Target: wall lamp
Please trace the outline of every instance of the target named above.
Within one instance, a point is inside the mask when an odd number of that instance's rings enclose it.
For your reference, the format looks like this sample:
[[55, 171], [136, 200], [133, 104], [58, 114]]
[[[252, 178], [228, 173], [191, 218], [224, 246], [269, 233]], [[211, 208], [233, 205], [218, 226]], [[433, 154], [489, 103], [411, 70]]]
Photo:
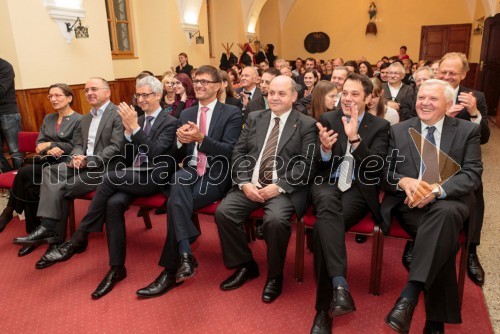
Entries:
[[[77, 38], [89, 38], [88, 27], [83, 26], [79, 17], [77, 17], [76, 21], [75, 21], [72, 26], [70, 22], [65, 22], [66, 27], [67, 29], [68, 34], [69, 33], [74, 30], [75, 36]], [[76, 28], [75, 25], [78, 23], [79, 24]]]
[[201, 32], [198, 30], [194, 33], [189, 32], [189, 38], [191, 39], [197, 35], [199, 35], [196, 38], [196, 44], [204, 44], [204, 38], [205, 37], [201, 36]]

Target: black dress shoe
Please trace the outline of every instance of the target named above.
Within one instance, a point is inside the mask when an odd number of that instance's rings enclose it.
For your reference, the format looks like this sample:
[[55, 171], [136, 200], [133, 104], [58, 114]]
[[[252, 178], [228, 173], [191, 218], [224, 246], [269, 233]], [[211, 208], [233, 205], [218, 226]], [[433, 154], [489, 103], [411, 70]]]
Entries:
[[13, 214], [12, 213], [8, 213], [4, 210], [7, 210], [5, 208], [1, 215], [0, 216], [0, 233], [3, 232], [3, 231], [8, 224], [13, 218]]
[[255, 278], [259, 277], [260, 274], [257, 266], [252, 267], [242, 267], [238, 269], [228, 278], [220, 284], [220, 288], [225, 291], [233, 290], [238, 288], [242, 286], [245, 282]]
[[477, 254], [468, 254], [467, 268], [467, 272], [470, 279], [477, 285], [481, 286], [484, 284], [485, 278], [485, 273], [479, 261]]
[[125, 268], [124, 268], [118, 272], [111, 270], [110, 269], [104, 278], [93, 293], [91, 295], [93, 299], [98, 299], [102, 297], [111, 291], [116, 283], [122, 280], [127, 277], [127, 273]]
[[50, 244], [43, 256], [36, 262], [35, 267], [37, 269], [43, 269], [52, 265], [56, 263], [56, 262], [49, 261], [46, 259], [46, 255], [54, 251], [60, 244]]
[[410, 271], [410, 266], [412, 261], [413, 249], [414, 245], [414, 241], [409, 240], [409, 241], [406, 242], [404, 250], [402, 257], [402, 263], [405, 268], [409, 271]]
[[269, 280], [267, 280], [263, 290], [262, 297], [262, 301], [266, 303], [270, 303], [277, 299], [281, 294], [282, 292], [282, 287], [283, 277], [281, 276], [277, 278], [267, 279]]
[[136, 294], [141, 297], [148, 298], [157, 297], [162, 295], [166, 293], [175, 287], [183, 283], [184, 282], [177, 283], [174, 275], [164, 270], [160, 274], [155, 280], [154, 282], [143, 288], [138, 290]]
[[341, 286], [334, 287], [332, 302], [331, 300], [330, 308], [328, 312], [330, 317], [332, 318], [352, 312], [356, 310], [355, 304], [353, 299], [349, 291]]
[[47, 253], [43, 256], [46, 261], [55, 263], [59, 262], [63, 262], [68, 260], [75, 254], [79, 254], [85, 251], [88, 244], [87, 240], [83, 245], [76, 245], [70, 240], [63, 243], [59, 246], [53, 250]]
[[385, 321], [391, 328], [399, 333], [408, 333], [410, 328], [412, 318], [416, 304], [416, 301], [405, 297], [399, 297], [395, 305], [386, 317]]
[[426, 326], [425, 328], [424, 326], [423, 334], [444, 334], [444, 329], [443, 331], [439, 330], [430, 329], [430, 328]]
[[356, 234], [355, 239], [356, 243], [360, 243], [359, 244], [363, 243], [367, 241], [367, 236], [365, 235]]
[[331, 334], [332, 332], [332, 319], [328, 316], [328, 312], [326, 311], [318, 311], [314, 319], [313, 325], [311, 329], [310, 334]]
[[59, 238], [57, 236], [57, 232], [48, 230], [44, 226], [40, 225], [32, 232], [28, 235], [24, 237], [20, 237], [13, 239], [13, 243], [25, 246], [37, 245], [47, 243], [53, 243], [58, 242]]
[[194, 256], [190, 254], [185, 253], [181, 253], [183, 254], [180, 254], [180, 263], [178, 269], [176, 273], [176, 282], [178, 283], [188, 279], [194, 276], [195, 272], [195, 268], [197, 268], [198, 264]]
[[21, 257], [25, 256], [29, 254], [39, 246], [37, 245], [32, 245], [30, 246], [23, 246], [23, 247], [19, 249], [18, 254], [19, 257]]

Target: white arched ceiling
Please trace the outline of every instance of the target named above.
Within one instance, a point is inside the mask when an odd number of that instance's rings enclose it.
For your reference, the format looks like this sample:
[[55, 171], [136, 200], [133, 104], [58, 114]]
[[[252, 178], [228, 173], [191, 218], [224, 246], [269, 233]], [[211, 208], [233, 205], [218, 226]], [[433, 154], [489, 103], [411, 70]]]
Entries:
[[280, 21], [281, 28], [283, 28], [283, 26], [288, 16], [291, 9], [292, 9], [295, 4], [297, 0], [279, 0]]
[[261, 11], [267, 0], [241, 0], [244, 23], [245, 32], [248, 34], [255, 34], [255, 27], [259, 17]]
[[198, 20], [202, 4], [202, 0], [177, 0], [179, 13], [182, 25], [193, 26], [198, 26]]
[[495, 0], [482, 0], [484, 9], [485, 9], [485, 17], [495, 16], [496, 8]]

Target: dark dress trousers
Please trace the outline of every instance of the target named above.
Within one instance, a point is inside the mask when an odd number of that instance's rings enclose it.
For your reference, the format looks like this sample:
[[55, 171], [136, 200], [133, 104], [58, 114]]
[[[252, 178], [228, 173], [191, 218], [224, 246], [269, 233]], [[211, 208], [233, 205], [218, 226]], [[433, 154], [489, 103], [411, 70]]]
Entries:
[[254, 202], [248, 199], [238, 186], [250, 182], [259, 156], [265, 145], [264, 141], [273, 115], [271, 110], [251, 112], [234, 149], [232, 160], [232, 169], [233, 187], [216, 210], [216, 218], [223, 254], [224, 262], [227, 267], [234, 268], [252, 259], [252, 253], [247, 243], [243, 228], [244, 222], [251, 212], [260, 207], [264, 207], [263, 232], [267, 246], [268, 278], [275, 278], [282, 274], [289, 238], [291, 233], [290, 218], [295, 213], [299, 219], [304, 213], [307, 203], [309, 183], [314, 171], [314, 155], [318, 146], [317, 142], [318, 138], [315, 120], [296, 111], [292, 110], [287, 120], [279, 139], [276, 152], [278, 164], [276, 168], [278, 180], [277, 185], [286, 192], [262, 203]]
[[379, 198], [379, 179], [387, 152], [390, 123], [385, 120], [365, 112], [358, 129], [361, 141], [356, 149], [352, 153], [355, 162], [354, 167], [354, 179], [350, 188], [344, 192], [340, 191], [337, 185], [339, 180], [331, 178], [338, 169], [343, 160], [346, 152], [348, 141], [342, 121], [343, 112], [339, 109], [322, 114], [320, 121], [324, 126], [338, 134], [338, 138], [332, 149], [332, 157], [329, 161], [325, 161], [319, 156], [319, 171], [311, 190], [311, 196], [317, 218], [314, 228], [314, 259], [317, 282], [316, 307], [318, 311], [328, 310], [333, 290], [331, 278], [335, 276], [347, 276], [347, 259], [345, 241], [345, 232], [360, 221], [369, 211], [377, 223], [381, 221]]
[[[458, 237], [464, 223], [474, 211], [474, 191], [480, 186], [482, 169], [479, 126], [471, 122], [445, 116], [440, 143], [439, 167], [442, 174], [447, 174], [456, 161], [462, 168], [441, 186], [447, 195], [445, 199], [438, 199], [422, 208], [411, 209], [404, 203], [405, 193], [396, 187], [398, 181], [404, 177], [419, 178], [421, 159], [408, 130], [413, 129], [422, 134], [420, 118], [414, 118], [391, 127], [389, 143], [387, 174], [383, 179], [383, 187], [386, 192], [381, 207], [381, 212], [383, 220], [382, 231], [388, 233], [392, 213], [399, 219], [401, 225], [415, 240], [412, 264], [408, 281], [425, 282], [424, 292], [426, 315], [426, 320], [454, 323], [461, 322], [455, 266], [455, 258], [458, 247]], [[405, 159], [396, 163], [396, 153]], [[417, 142], [419, 148], [421, 143]]]
[[175, 137], [178, 124], [178, 120], [164, 111], [161, 111], [154, 122], [149, 135], [145, 133], [144, 129], [145, 116], [141, 116], [138, 121], [141, 129], [131, 136], [132, 143], [127, 141], [124, 147], [124, 166], [132, 166], [140, 150], [147, 150], [147, 157], [148, 161], [143, 163], [140, 167], [151, 167], [151, 169], [139, 171], [130, 170], [108, 171], [104, 176], [103, 182], [97, 188], [87, 213], [79, 225], [79, 230], [90, 232], [101, 232], [105, 222], [106, 227], [110, 266], [117, 265], [124, 265], [126, 252], [126, 238], [125, 219], [124, 215], [130, 204], [138, 197], [147, 197], [160, 192], [162, 186], [166, 186], [175, 169], [176, 162], [170, 153], [175, 142]]
[[[172, 176], [170, 189], [165, 188], [161, 190], [168, 195], [167, 210], [167, 236], [159, 262], [159, 265], [175, 273], [179, 256], [178, 242], [187, 239], [193, 242], [200, 233], [195, 226], [192, 220], [193, 212], [222, 198], [227, 191], [231, 184], [230, 171], [230, 161], [234, 146], [240, 134], [242, 127], [241, 110], [237, 107], [217, 102], [214, 108], [211, 120], [208, 129], [208, 133], [201, 144], [193, 143], [182, 145], [178, 153], [178, 161], [183, 161], [183, 167]], [[206, 153], [208, 167], [202, 178], [197, 175], [196, 166], [190, 166], [189, 162], [194, 150], [196, 144], [199, 152]], [[197, 124], [198, 106], [183, 111], [180, 117], [180, 126], [190, 121]]]
[[[28, 164], [19, 169], [15, 178], [9, 199], [8, 206], [14, 208], [20, 215], [24, 210], [26, 221], [26, 232], [30, 233], [41, 223], [37, 217], [38, 203], [40, 196], [40, 184], [42, 180], [42, 169], [59, 160], [55, 158], [46, 160], [38, 161], [38, 163]], [[76, 130], [80, 127], [80, 123], [83, 116], [75, 111], [73, 114], [63, 117], [57, 132], [56, 127], [59, 116], [57, 113], [49, 114], [45, 116], [37, 139], [36, 144], [51, 142], [50, 149], [57, 147], [64, 151], [64, 155], [68, 155], [71, 151], [73, 147], [72, 139]], [[42, 156], [46, 152], [40, 152]], [[60, 159], [65, 159], [63, 155]]]

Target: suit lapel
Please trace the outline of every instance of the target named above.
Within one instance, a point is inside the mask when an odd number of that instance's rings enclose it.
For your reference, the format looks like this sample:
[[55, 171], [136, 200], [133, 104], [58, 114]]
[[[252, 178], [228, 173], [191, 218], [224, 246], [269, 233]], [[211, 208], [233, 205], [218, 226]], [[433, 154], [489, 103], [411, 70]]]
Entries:
[[297, 128], [298, 119], [298, 115], [296, 111], [292, 110], [289, 116], [285, 125], [284, 126], [282, 134], [281, 134], [277, 149], [277, 154], [279, 154], [284, 146], [290, 139], [296, 130]]
[[[157, 129], [160, 127], [165, 120], [166, 116], [166, 114], [162, 109], [158, 115], [152, 126], [149, 136], [148, 136], [150, 139], [155, 137]], [[142, 128], [144, 125], [145, 117], [144, 119], [141, 126]]]
[[112, 110], [114, 109], [114, 105], [110, 102], [104, 111], [98, 126], [94, 143], [94, 148], [95, 148], [100, 138], [100, 136], [106, 123], [111, 116], [112, 114]]
[[222, 106], [220, 102], [218, 100], [214, 108], [208, 131], [208, 137], [212, 137], [213, 136], [213, 132], [216, 127], [217, 122], [219, 118], [222, 113], [222, 109], [221, 111]]
[[267, 110], [262, 112], [258, 115], [258, 116], [256, 120], [256, 136], [258, 151], [260, 153], [263, 148], [269, 126], [271, 115], [271, 110]]
[[[420, 168], [421, 158], [420, 153], [419, 153], [421, 145], [422, 132], [420, 119], [417, 117], [413, 118], [409, 128], [408, 139], [409, 150], [411, 153], [415, 168], [420, 172]], [[410, 129], [414, 129], [419, 135], [412, 136]]]
[[454, 138], [457, 132], [456, 120], [445, 116], [442, 131], [440, 145], [440, 150], [439, 154], [440, 158], [439, 163], [440, 172], [442, 172], [444, 167], [446, 163], [446, 156], [448, 156], [451, 149], [451, 146], [454, 140]]

